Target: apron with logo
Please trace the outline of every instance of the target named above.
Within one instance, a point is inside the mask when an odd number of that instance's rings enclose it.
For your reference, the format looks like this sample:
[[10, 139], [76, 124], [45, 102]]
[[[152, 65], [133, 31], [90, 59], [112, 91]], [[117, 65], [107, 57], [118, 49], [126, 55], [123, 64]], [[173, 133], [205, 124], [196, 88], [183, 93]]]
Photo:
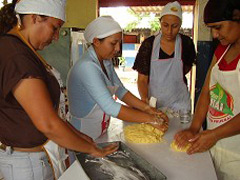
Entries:
[[[79, 117], [72, 116], [71, 121], [72, 124], [83, 133], [95, 140], [96, 139], [106, 132], [110, 122], [110, 117], [112, 117], [108, 115], [104, 112], [103, 111], [97, 103], [92, 109], [86, 116], [82, 118], [77, 118]], [[116, 93], [116, 92], [118, 88], [118, 85], [114, 85], [116, 86], [109, 86], [107, 87], [112, 96], [113, 95]]]
[[184, 82], [183, 63], [181, 58], [182, 56], [182, 42], [179, 33], [176, 38], [174, 56], [173, 58], [165, 59], [159, 59], [159, 54], [161, 43], [160, 44], [161, 38], [161, 32], [154, 39], [152, 52], [151, 61], [150, 75], [149, 84], [149, 97], [153, 96], [153, 97], [157, 98], [157, 108], [163, 107], [167, 107], [177, 111], [181, 109], [187, 110], [191, 110], [190, 101], [190, 95], [187, 88], [186, 84]]
[[[210, 90], [210, 103], [207, 115], [207, 121], [208, 129], [213, 129], [218, 127], [231, 120], [235, 116], [240, 113], [240, 61], [239, 61], [236, 69], [229, 71], [221, 71], [218, 65], [228, 50], [230, 45], [225, 51], [221, 57], [212, 69], [211, 74], [209, 86]], [[235, 180], [240, 179], [240, 135], [236, 135], [231, 137], [225, 138], [218, 141], [215, 146], [212, 147], [210, 151], [213, 158], [216, 170], [219, 180]]]

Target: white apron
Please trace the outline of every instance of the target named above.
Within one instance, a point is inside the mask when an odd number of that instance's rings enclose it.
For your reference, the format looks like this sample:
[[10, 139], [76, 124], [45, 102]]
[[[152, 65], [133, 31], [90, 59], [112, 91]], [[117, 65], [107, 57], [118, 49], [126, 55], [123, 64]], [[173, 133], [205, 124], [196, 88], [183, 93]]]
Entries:
[[[96, 104], [88, 114], [83, 118], [78, 118], [74, 116], [72, 116], [71, 121], [72, 124], [83, 133], [95, 140], [96, 139], [106, 132], [110, 122], [110, 116], [108, 115], [104, 112], [102, 110], [98, 104]], [[116, 86], [108, 86], [109, 92], [110, 90], [111, 95], [114, 95], [116, 92], [118, 88], [118, 86], [114, 85]]]
[[[210, 103], [207, 116], [207, 123], [208, 129], [213, 129], [217, 127], [222, 125], [230, 120], [235, 116], [240, 113], [240, 61], [239, 61], [236, 69], [229, 71], [220, 71], [218, 65], [230, 46], [229, 46], [221, 57], [212, 69], [209, 86], [210, 90]], [[240, 179], [240, 135], [237, 135], [230, 137], [219, 140], [216, 145], [212, 147], [210, 151], [213, 158], [214, 163], [219, 180], [235, 180]]]
[[150, 71], [149, 88], [149, 92], [148, 97], [152, 96], [157, 98], [157, 108], [163, 107], [167, 107], [177, 111], [181, 109], [187, 110], [191, 110], [190, 101], [190, 95], [187, 88], [186, 84], [184, 82], [183, 63], [181, 58], [182, 56], [182, 42], [179, 33], [176, 38], [175, 46], [174, 57], [169, 59], [159, 59], [159, 55], [160, 47], [161, 33], [159, 33], [154, 40], [152, 52]]
[[[66, 149], [60, 146], [54, 142], [50, 140], [48, 140], [44, 145], [44, 149], [46, 152], [51, 161], [51, 164], [54, 171], [55, 178], [58, 179], [63, 173], [66, 169], [65, 160], [66, 160], [68, 156], [66, 153]], [[52, 67], [51, 72], [54, 75], [58, 82], [60, 86], [61, 92], [60, 94], [59, 111], [58, 113], [60, 117], [64, 120], [65, 120], [66, 113], [65, 110], [65, 96], [62, 90], [63, 90], [63, 83], [59, 73], [56, 69]]]

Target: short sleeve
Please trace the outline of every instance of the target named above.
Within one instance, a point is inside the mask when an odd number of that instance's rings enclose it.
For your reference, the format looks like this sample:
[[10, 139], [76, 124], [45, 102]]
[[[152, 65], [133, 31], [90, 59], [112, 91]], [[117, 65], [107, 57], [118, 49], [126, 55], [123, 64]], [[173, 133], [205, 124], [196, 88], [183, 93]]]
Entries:
[[0, 77], [1, 75], [0, 82], [0, 89], [4, 98], [6, 98], [8, 95], [13, 89], [21, 79], [26, 79], [24, 78], [32, 77], [43, 78], [42, 74], [40, 70], [38, 62], [28, 55], [23, 53], [17, 53], [10, 56], [9, 56], [5, 59], [1, 59], [0, 66], [1, 66], [0, 71]]
[[186, 65], [191, 67], [194, 64], [196, 63], [196, 52], [195, 47], [193, 41], [190, 37], [183, 35], [181, 35], [182, 39], [182, 43], [183, 51], [182, 58], [185, 66]]
[[149, 76], [150, 72], [150, 66], [152, 50], [154, 38], [154, 36], [151, 36], [143, 41], [140, 47], [135, 60], [133, 68], [135, 70], [142, 74]]

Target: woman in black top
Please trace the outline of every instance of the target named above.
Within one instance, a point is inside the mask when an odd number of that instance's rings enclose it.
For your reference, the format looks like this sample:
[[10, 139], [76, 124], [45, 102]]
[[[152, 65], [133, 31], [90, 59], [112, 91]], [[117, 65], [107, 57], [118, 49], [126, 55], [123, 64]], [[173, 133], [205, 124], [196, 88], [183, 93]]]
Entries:
[[[138, 87], [140, 96], [143, 101], [148, 102], [151, 95], [158, 99], [157, 103], [157, 107], [168, 107], [178, 111], [182, 107], [189, 110], [190, 106], [189, 103], [185, 105], [183, 101], [190, 101], [186, 84], [187, 84], [185, 75], [190, 71], [195, 60], [196, 56], [195, 48], [192, 39], [187, 36], [178, 33], [181, 26], [182, 13], [180, 4], [177, 1], [172, 3], [169, 3], [163, 8], [160, 19], [161, 27], [161, 31], [158, 35], [147, 38], [142, 44], [137, 55], [133, 68], [133, 69], [138, 71]], [[169, 89], [175, 89], [175, 91], [169, 91]]]

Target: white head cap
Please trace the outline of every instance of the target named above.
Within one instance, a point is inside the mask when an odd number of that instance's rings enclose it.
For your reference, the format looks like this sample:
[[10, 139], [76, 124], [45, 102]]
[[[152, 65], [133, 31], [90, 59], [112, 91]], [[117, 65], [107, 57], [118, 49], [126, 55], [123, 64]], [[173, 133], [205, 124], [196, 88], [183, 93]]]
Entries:
[[93, 43], [93, 39], [96, 38], [102, 39], [117, 33], [122, 32], [122, 29], [118, 23], [110, 16], [103, 16], [99, 17], [94, 20], [89, 24], [88, 25], [85, 30], [84, 35], [85, 40], [90, 43]]
[[180, 18], [181, 21], [182, 19], [182, 9], [180, 4], [178, 3], [180, 2], [175, 1], [174, 2], [170, 2], [164, 6], [164, 7], [161, 12], [160, 16], [160, 20], [164, 15], [174, 15]]
[[56, 18], [65, 21], [65, 6], [66, 0], [21, 0], [16, 4], [15, 9], [16, 13], [19, 14], [32, 14], [43, 15]]

